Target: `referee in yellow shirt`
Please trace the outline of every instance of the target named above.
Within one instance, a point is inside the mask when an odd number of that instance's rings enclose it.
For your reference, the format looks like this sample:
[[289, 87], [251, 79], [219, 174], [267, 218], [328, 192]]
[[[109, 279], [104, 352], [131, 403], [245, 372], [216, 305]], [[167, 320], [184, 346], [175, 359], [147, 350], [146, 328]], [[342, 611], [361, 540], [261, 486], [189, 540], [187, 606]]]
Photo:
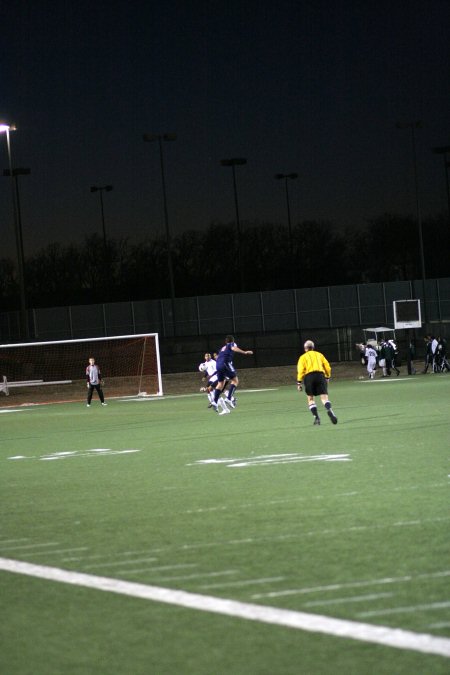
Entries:
[[309, 408], [314, 417], [314, 425], [320, 425], [320, 419], [314, 397], [320, 395], [321, 400], [327, 411], [328, 416], [333, 424], [337, 424], [338, 420], [333, 411], [328, 396], [328, 380], [331, 375], [331, 368], [329, 362], [320, 352], [316, 351], [313, 341], [307, 340], [304, 344], [305, 353], [300, 356], [297, 366], [297, 386], [299, 391], [302, 391], [303, 383], [307, 396]]

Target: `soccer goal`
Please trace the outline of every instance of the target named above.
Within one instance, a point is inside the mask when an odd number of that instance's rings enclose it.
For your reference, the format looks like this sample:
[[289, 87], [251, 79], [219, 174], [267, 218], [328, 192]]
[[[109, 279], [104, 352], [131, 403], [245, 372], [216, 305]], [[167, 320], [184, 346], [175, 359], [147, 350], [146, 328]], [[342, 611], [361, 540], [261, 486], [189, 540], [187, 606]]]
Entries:
[[158, 334], [145, 334], [46, 342], [0, 345], [0, 376], [3, 392], [19, 397], [23, 402], [60, 399], [70, 400], [85, 397], [85, 372], [89, 357], [94, 357], [101, 370], [106, 396], [162, 396], [162, 383]]

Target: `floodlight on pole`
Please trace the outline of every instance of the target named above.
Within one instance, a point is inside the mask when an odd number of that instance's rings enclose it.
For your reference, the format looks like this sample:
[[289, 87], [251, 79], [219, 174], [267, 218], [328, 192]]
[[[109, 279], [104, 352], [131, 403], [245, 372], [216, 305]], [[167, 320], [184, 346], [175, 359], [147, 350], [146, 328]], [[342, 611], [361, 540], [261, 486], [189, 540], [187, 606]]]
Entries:
[[422, 219], [419, 195], [416, 144], [416, 136], [415, 131], [423, 126], [422, 121], [418, 120], [417, 121], [405, 122], [397, 122], [395, 127], [402, 130], [405, 129], [411, 129], [412, 155], [415, 190], [416, 212], [419, 240], [421, 270], [423, 291], [424, 307], [424, 317], [425, 325], [427, 322], [427, 318], [426, 281], [426, 273], [424, 252], [423, 235]]
[[9, 169], [7, 174], [11, 179], [11, 190], [13, 209], [13, 217], [18, 265], [18, 274], [20, 298], [20, 321], [22, 336], [29, 338], [29, 329], [28, 322], [24, 268], [24, 257], [23, 244], [18, 197], [17, 176], [14, 172], [12, 160], [10, 137], [10, 131], [16, 130], [16, 126], [0, 123], [0, 133], [5, 133], [6, 137], [8, 160]]
[[296, 285], [296, 269], [294, 257], [292, 231], [291, 220], [290, 205], [288, 185], [288, 180], [294, 180], [298, 178], [298, 174], [294, 173], [286, 174], [279, 173], [275, 174], [275, 179], [285, 181], [286, 204], [287, 208], [288, 227], [289, 245], [290, 256], [291, 270], [291, 275], [292, 285], [294, 289]]
[[240, 222], [237, 189], [235, 167], [238, 166], [242, 166], [247, 164], [247, 159], [243, 158], [222, 159], [219, 163], [223, 166], [232, 168], [234, 197], [236, 218], [237, 242], [237, 260], [240, 285], [240, 291], [244, 292], [244, 276], [241, 251], [241, 226]]
[[144, 142], [157, 142], [159, 147], [163, 200], [165, 229], [167, 252], [168, 273], [169, 277], [170, 292], [173, 327], [173, 332], [176, 336], [176, 320], [175, 297], [175, 288], [173, 267], [172, 250], [171, 238], [169, 224], [167, 201], [165, 177], [163, 151], [163, 141], [168, 142], [177, 140], [177, 135], [174, 133], [166, 133], [162, 134], [143, 134], [143, 138]]

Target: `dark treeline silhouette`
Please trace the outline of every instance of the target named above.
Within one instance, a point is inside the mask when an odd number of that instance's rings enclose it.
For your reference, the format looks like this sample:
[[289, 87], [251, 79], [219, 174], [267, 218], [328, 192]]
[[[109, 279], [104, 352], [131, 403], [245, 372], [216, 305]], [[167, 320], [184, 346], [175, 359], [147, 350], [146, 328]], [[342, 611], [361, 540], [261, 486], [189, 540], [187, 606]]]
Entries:
[[[176, 296], [181, 297], [251, 291], [264, 291], [295, 287], [306, 287], [414, 279], [422, 277], [417, 223], [414, 217], [386, 214], [370, 220], [363, 229], [337, 229], [329, 222], [304, 221], [292, 228], [292, 252], [288, 229], [281, 225], [269, 223], [243, 223], [240, 244], [241, 275], [237, 269], [238, 245], [234, 224], [212, 223], [206, 231], [186, 231], [172, 239], [172, 253]], [[170, 296], [165, 238], [148, 239], [136, 244], [126, 239], [109, 240], [106, 252], [101, 236], [94, 234], [78, 245], [53, 243], [25, 260], [26, 295], [28, 307], [41, 307], [162, 298]], [[450, 276], [449, 236], [448, 219], [443, 215], [424, 219], [423, 234], [427, 278]], [[4, 310], [17, 309], [20, 304], [15, 261], [0, 258], [0, 308]]]

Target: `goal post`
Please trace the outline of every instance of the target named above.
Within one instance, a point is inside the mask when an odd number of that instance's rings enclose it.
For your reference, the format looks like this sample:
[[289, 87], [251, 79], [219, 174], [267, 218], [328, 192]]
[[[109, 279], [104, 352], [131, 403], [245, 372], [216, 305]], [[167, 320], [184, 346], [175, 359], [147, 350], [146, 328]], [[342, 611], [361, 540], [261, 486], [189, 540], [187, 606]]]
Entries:
[[38, 342], [0, 345], [0, 380], [8, 383], [9, 393], [30, 400], [42, 398], [71, 400], [85, 396], [85, 372], [89, 357], [94, 357], [96, 362], [100, 367], [105, 386], [105, 396], [159, 396], [163, 394], [158, 333], [127, 335], [46, 342]]

